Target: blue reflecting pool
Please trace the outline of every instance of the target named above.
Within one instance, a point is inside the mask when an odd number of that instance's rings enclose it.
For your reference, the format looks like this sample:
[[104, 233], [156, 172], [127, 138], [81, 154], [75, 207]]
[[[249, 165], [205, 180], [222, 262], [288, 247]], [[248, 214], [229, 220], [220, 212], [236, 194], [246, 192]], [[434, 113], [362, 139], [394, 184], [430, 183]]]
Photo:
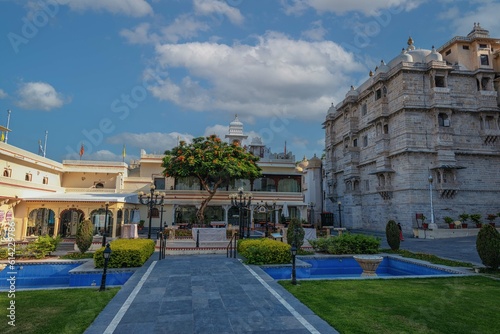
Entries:
[[[354, 258], [342, 256], [343, 257], [330, 257], [326, 258], [312, 257], [301, 257], [296, 268], [296, 275], [297, 279], [332, 279], [355, 278], [361, 278], [362, 270], [360, 266]], [[384, 256], [382, 261], [376, 271], [377, 277], [428, 277], [458, 275], [463, 275], [464, 273], [457, 270], [450, 269], [439, 266], [417, 263], [413, 261], [389, 256]], [[275, 279], [290, 279], [292, 269], [290, 265], [283, 266], [262, 266], [261, 268], [270, 276]]]
[[[102, 278], [102, 269], [93, 269], [93, 262], [65, 262], [23, 263], [20, 262], [11, 267], [9, 265], [0, 272], [0, 291], [12, 290], [12, 284], [15, 290], [22, 289], [68, 287], [99, 286]], [[133, 274], [134, 270], [120, 270], [108, 269], [106, 280], [106, 285], [123, 285]]]

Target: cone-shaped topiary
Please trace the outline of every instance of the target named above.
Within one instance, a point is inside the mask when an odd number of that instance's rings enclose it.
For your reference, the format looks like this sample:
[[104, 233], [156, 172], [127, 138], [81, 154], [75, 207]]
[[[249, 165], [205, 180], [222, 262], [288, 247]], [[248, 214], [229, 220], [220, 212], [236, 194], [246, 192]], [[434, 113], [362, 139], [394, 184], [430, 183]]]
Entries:
[[294, 240], [296, 240], [296, 245], [297, 249], [300, 249], [303, 244], [304, 240], [305, 233], [303, 228], [299, 219], [295, 218], [292, 218], [288, 227], [287, 232], [287, 243], [291, 245], [292, 245]]
[[389, 245], [392, 250], [398, 250], [400, 246], [400, 237], [399, 239], [400, 232], [399, 228], [397, 224], [394, 220], [389, 220], [386, 226], [386, 235], [387, 241]]
[[482, 227], [477, 236], [476, 243], [476, 247], [478, 254], [481, 259], [482, 263], [486, 266], [491, 268], [496, 269], [500, 266], [500, 234], [492, 225], [487, 224]]
[[84, 253], [91, 247], [93, 239], [93, 225], [91, 221], [89, 220], [84, 220], [79, 224], [76, 236], [76, 244], [82, 254]]

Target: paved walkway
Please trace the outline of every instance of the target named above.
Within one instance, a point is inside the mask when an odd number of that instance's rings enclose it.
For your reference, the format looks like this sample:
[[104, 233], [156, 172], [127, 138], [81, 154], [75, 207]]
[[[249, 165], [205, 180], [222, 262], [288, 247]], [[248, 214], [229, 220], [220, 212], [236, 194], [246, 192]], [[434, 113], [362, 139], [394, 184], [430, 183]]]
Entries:
[[169, 333], [173, 334], [194, 333], [312, 333], [339, 333], [321, 319], [257, 267], [244, 265], [237, 259], [227, 258], [223, 255], [168, 256], [165, 260], [156, 261], [159, 254], [155, 253], [144, 266], [133, 275], [87, 330], [85, 334], [120, 333]]
[[[137, 270], [84, 334], [121, 333], [172, 333], [177, 334], [190, 333], [338, 333], [269, 277], [258, 266], [246, 266], [237, 259], [229, 259], [222, 255], [167, 256], [165, 260], [156, 261], [159, 254], [155, 253], [144, 266]], [[475, 245], [476, 237], [444, 239], [419, 239], [408, 237], [401, 244], [401, 249], [432, 254], [444, 258], [481, 264]], [[382, 248], [388, 248], [384, 234], [361, 231], [351, 231], [356, 233], [374, 234], [382, 239]]]

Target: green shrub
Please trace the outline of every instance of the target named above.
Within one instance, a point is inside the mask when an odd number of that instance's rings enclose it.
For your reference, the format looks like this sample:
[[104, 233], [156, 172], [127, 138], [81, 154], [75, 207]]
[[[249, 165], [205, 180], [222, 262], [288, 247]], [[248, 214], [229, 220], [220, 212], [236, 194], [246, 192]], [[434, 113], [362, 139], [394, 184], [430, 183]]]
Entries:
[[479, 256], [481, 260], [484, 265], [493, 269], [497, 269], [500, 264], [500, 233], [492, 226], [487, 224], [482, 227], [477, 236], [476, 243], [476, 248]]
[[[112, 251], [108, 264], [108, 268], [138, 267], [142, 266], [154, 252], [155, 248], [155, 244], [153, 240], [149, 239], [116, 239], [109, 244]], [[102, 268], [104, 264], [103, 252], [106, 247], [102, 247], [94, 253], [94, 263], [96, 268]]]
[[311, 240], [309, 241], [312, 247], [318, 252], [326, 252], [326, 253], [339, 255], [344, 254], [375, 254], [379, 252], [380, 243], [380, 239], [370, 236], [359, 234], [344, 233], [343, 235], [326, 238], [320, 238], [316, 240]]
[[296, 218], [292, 218], [289, 225], [288, 224], [287, 235], [287, 242], [290, 246], [291, 245], [295, 239], [297, 249], [301, 248], [304, 242], [304, 240], [305, 232], [303, 228], [300, 220]]
[[244, 239], [238, 241], [238, 251], [242, 256], [246, 258], [246, 263], [259, 265], [266, 264], [277, 264], [290, 263], [291, 257], [290, 246], [282, 242], [266, 238], [260, 239]]
[[45, 234], [44, 236], [39, 236], [36, 241], [28, 244], [24, 249], [22, 247], [18, 253], [16, 248], [16, 255], [23, 257], [34, 257], [38, 259], [44, 258], [56, 249], [57, 246], [60, 241], [60, 236], [54, 238]]
[[93, 225], [91, 221], [89, 220], [83, 220], [78, 226], [76, 237], [76, 244], [78, 248], [82, 254], [86, 252], [91, 247], [93, 239]]
[[386, 226], [386, 235], [387, 241], [389, 245], [392, 250], [398, 250], [400, 246], [400, 240], [399, 235], [400, 237], [400, 231], [398, 226], [394, 220], [389, 220]]

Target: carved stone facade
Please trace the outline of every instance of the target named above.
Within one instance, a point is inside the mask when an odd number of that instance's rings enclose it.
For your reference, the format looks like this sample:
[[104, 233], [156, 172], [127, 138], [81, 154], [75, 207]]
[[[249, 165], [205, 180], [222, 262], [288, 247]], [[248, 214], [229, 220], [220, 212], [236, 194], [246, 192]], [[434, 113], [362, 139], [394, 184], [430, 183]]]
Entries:
[[[324, 164], [325, 209], [334, 213], [337, 223], [340, 210], [343, 226], [384, 231], [387, 220], [394, 219], [407, 230], [416, 225], [415, 214], [422, 213], [431, 221], [431, 191], [435, 223], [442, 224], [445, 215], [457, 220], [460, 213], [480, 213], [483, 217], [500, 211], [500, 85], [500, 39], [491, 37], [478, 23], [466, 37], [455, 37], [437, 50], [415, 49], [411, 37], [405, 50], [387, 64], [382, 61], [366, 82], [356, 89], [352, 87], [343, 101], [329, 109], [324, 123], [326, 152]], [[337, 209], [338, 201], [342, 203], [341, 210]]]

